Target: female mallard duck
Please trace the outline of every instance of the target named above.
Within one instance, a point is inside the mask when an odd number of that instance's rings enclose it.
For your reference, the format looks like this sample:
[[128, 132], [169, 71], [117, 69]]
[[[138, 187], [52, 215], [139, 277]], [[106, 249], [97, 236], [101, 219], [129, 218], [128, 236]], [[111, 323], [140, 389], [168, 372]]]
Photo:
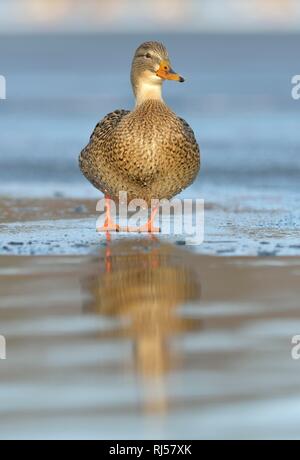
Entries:
[[[87, 179], [107, 196], [117, 201], [120, 191], [127, 192], [128, 201], [135, 198], [142, 199], [149, 203], [154, 199], [170, 199], [192, 183], [196, 177], [200, 166], [200, 154], [198, 145], [192, 130], [186, 121], [176, 115], [164, 102], [162, 98], [162, 84], [165, 79], [183, 82], [185, 80], [172, 70], [167, 50], [164, 45], [158, 42], [146, 42], [139, 46], [134, 55], [131, 71], [131, 81], [136, 101], [136, 105], [133, 111], [123, 110], [117, 110], [107, 115], [97, 124], [88, 144], [80, 154], [80, 168]], [[111, 221], [109, 210], [107, 206], [106, 220], [102, 230], [119, 230], [118, 226]], [[148, 223], [138, 230], [153, 231], [153, 214]]]

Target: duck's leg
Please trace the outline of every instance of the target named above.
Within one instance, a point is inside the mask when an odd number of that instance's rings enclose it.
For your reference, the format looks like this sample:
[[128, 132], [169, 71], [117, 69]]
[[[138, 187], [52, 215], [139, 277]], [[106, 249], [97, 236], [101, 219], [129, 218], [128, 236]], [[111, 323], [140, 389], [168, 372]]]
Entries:
[[146, 224], [143, 225], [139, 227], [128, 227], [128, 231], [131, 232], [145, 232], [156, 233], [160, 232], [160, 228], [155, 226], [154, 223], [155, 217], [159, 208], [158, 206], [151, 211], [151, 213], [150, 217]]
[[110, 197], [109, 196], [105, 196], [105, 204], [106, 212], [105, 221], [103, 226], [97, 228], [97, 232], [105, 232], [114, 231], [119, 232], [120, 230], [120, 226], [114, 222], [111, 216], [110, 199]]

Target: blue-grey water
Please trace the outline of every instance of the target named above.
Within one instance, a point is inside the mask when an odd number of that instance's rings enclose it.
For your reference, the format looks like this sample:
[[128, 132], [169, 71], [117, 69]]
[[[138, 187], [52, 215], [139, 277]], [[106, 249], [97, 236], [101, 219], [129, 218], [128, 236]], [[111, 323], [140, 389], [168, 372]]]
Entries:
[[7, 339], [7, 360], [0, 362], [0, 439], [82, 439], [258, 439], [299, 438], [300, 405], [299, 388], [299, 352], [291, 353], [299, 341], [300, 323], [299, 308], [300, 282], [300, 258], [248, 258], [199, 256], [171, 244], [139, 239], [113, 242], [101, 247], [93, 257], [81, 256], [35, 257], [0, 256], [0, 331]]

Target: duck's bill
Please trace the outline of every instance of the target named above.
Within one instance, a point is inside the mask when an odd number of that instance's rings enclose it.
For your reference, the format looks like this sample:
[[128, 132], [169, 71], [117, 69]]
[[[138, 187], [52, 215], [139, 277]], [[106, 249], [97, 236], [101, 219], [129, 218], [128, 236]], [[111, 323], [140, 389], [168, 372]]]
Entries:
[[174, 71], [167, 62], [163, 61], [162, 61], [159, 68], [156, 73], [157, 76], [164, 79], [182, 82], [184, 82], [184, 78]]

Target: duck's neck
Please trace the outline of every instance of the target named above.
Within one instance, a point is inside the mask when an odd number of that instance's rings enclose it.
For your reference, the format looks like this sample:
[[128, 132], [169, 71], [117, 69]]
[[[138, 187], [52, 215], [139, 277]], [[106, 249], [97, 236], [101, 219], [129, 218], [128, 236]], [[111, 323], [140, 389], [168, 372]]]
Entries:
[[147, 82], [143, 81], [134, 86], [134, 91], [136, 102], [136, 106], [138, 106], [148, 100], [158, 100], [163, 102], [162, 95], [162, 86], [161, 82]]

